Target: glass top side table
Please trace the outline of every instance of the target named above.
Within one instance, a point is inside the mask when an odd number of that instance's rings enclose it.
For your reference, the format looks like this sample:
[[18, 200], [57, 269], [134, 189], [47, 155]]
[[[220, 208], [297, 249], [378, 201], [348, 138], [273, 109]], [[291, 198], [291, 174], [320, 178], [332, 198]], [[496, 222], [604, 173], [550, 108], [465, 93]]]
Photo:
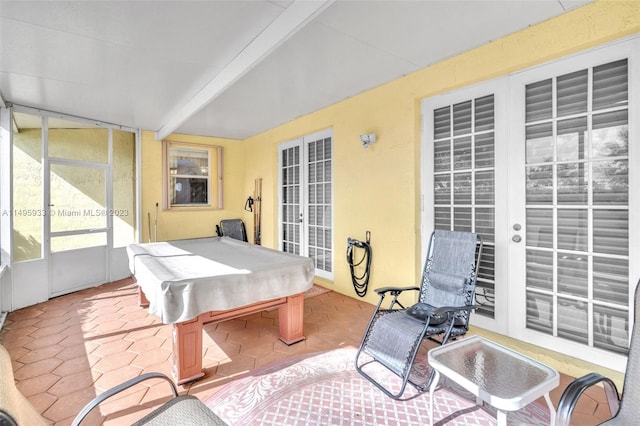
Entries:
[[434, 392], [441, 375], [446, 377], [468, 390], [475, 396], [480, 406], [484, 401], [497, 409], [497, 422], [499, 426], [506, 425], [507, 412], [519, 410], [543, 395], [550, 411], [550, 417], [552, 425], [555, 417], [555, 410], [549, 398], [549, 392], [559, 385], [559, 372], [527, 356], [479, 336], [472, 336], [430, 350], [428, 355], [429, 363], [435, 371], [435, 376], [430, 388], [430, 424], [433, 425]]

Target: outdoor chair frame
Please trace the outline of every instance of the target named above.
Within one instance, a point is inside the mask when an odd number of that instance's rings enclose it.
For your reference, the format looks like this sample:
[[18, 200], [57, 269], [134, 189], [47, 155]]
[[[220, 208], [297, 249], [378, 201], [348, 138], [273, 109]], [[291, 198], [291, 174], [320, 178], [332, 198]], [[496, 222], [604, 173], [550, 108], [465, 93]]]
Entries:
[[[435, 230], [431, 235], [420, 286], [406, 287], [385, 287], [374, 290], [381, 297], [366, 329], [355, 359], [355, 368], [363, 376], [388, 396], [400, 400], [408, 383], [421, 392], [428, 390], [434, 375], [432, 370], [426, 382], [420, 384], [411, 378], [414, 362], [424, 339], [429, 339], [444, 345], [449, 339], [464, 335], [468, 330], [471, 311], [475, 308], [474, 301], [477, 278], [482, 250], [482, 240], [477, 234], [468, 232]], [[392, 372], [402, 380], [399, 391], [395, 393], [362, 369], [372, 363], [378, 363]], [[398, 299], [402, 294], [409, 291], [418, 292], [418, 302], [407, 309]], [[373, 359], [360, 362], [363, 352]], [[464, 248], [464, 252], [455, 252], [456, 248]]]

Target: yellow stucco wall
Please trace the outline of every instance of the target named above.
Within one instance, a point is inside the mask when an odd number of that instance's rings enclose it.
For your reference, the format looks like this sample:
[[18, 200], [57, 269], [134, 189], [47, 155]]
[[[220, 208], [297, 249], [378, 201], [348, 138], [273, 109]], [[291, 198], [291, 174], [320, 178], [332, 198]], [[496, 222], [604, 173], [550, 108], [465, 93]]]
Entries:
[[[344, 259], [347, 237], [364, 239], [365, 231], [371, 231], [373, 254], [370, 288], [417, 282], [421, 273], [422, 263], [420, 248], [421, 231], [420, 214], [420, 101], [425, 98], [517, 71], [640, 32], [640, 1], [601, 0], [439, 63], [242, 141], [180, 136], [181, 140], [206, 142], [225, 146], [225, 206], [223, 210], [206, 212], [160, 212], [158, 236], [159, 240], [213, 235], [213, 225], [223, 218], [240, 217], [244, 219], [251, 237], [252, 215], [243, 211], [244, 200], [253, 192], [255, 177], [263, 178], [262, 244], [276, 248], [278, 223], [278, 144], [328, 128], [333, 129], [334, 205], [334, 244], [335, 274], [333, 282], [318, 280], [333, 290], [355, 297], [347, 264]], [[152, 133], [143, 133], [143, 185], [142, 196], [143, 236], [147, 235], [146, 212], [152, 212], [156, 201], [161, 203], [161, 143], [154, 140]], [[360, 144], [358, 135], [370, 132], [377, 133], [377, 142], [365, 151]], [[378, 300], [371, 289], [365, 300], [373, 304]], [[177, 134], [168, 138], [176, 141]], [[578, 376], [580, 370], [570, 372]], [[617, 374], [619, 384], [622, 376]]]
[[[421, 273], [420, 168], [420, 101], [425, 98], [504, 75], [625, 37], [640, 32], [640, 1], [617, 1], [601, 0], [421, 70], [364, 93], [247, 139], [247, 169], [259, 169], [269, 192], [263, 204], [263, 244], [274, 247], [277, 243], [277, 199], [270, 194], [277, 194], [277, 144], [326, 128], [332, 128], [334, 139], [334, 241], [335, 276], [333, 282], [321, 282], [333, 290], [355, 297], [348, 267], [344, 259], [347, 237], [363, 239], [366, 230], [371, 231], [373, 254], [370, 288], [418, 282]], [[565, 373], [577, 376], [596, 370], [613, 378], [621, 387], [624, 375], [569, 357], [547, 351], [504, 337], [492, 335], [497, 340], [547, 362]], [[366, 151], [359, 144], [359, 134], [376, 132], [378, 141]], [[377, 303], [377, 296], [371, 290], [364, 300]], [[250, 184], [249, 175], [245, 182], [245, 190]], [[493, 334], [476, 328], [477, 333]]]
[[[215, 235], [215, 226], [221, 220], [242, 217], [243, 208], [246, 199], [252, 192], [243, 190], [246, 177], [245, 168], [245, 144], [243, 141], [187, 135], [173, 134], [168, 136], [167, 140], [223, 147], [223, 193], [224, 203], [222, 209], [207, 209], [195, 208], [189, 211], [179, 210], [163, 210], [162, 177], [163, 169], [162, 141], [156, 141], [154, 132], [144, 131], [142, 135], [142, 157], [141, 171], [142, 187], [141, 192], [142, 242], [148, 242], [149, 230], [151, 230], [151, 241], [155, 240], [156, 203], [158, 203], [157, 232], [157, 241], [163, 241], [186, 238], [206, 237]], [[149, 222], [149, 213], [151, 218]]]
[[[264, 194], [262, 244], [275, 247], [277, 243], [277, 186], [277, 144], [326, 128], [332, 128], [334, 140], [334, 217], [335, 277], [333, 283], [325, 283], [335, 290], [350, 295], [354, 295], [347, 264], [344, 260], [347, 236], [362, 239], [366, 230], [372, 233], [373, 260], [370, 285], [374, 288], [399, 283], [414, 283], [421, 274], [422, 261], [420, 251], [420, 101], [425, 98], [500, 76], [640, 32], [640, 1], [617, 1], [601, 0], [421, 70], [364, 93], [247, 139], [247, 169], [259, 171], [269, 192]], [[359, 143], [359, 134], [375, 132], [378, 137], [377, 142], [365, 151]], [[365, 299], [370, 302], [376, 302], [378, 297], [370, 292]], [[251, 176], [246, 177], [245, 190], [252, 184]]]

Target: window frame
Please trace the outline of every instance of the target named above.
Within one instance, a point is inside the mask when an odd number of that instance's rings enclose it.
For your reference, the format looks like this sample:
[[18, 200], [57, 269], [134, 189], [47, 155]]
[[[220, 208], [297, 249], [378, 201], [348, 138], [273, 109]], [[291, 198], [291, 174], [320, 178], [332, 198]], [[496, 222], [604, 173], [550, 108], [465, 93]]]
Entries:
[[[169, 140], [163, 140], [162, 153], [163, 151], [163, 177], [162, 181], [163, 201], [163, 209], [169, 211], [219, 210], [223, 208], [223, 147], [216, 145], [211, 145]], [[207, 151], [207, 157], [208, 175], [197, 175], [196, 177], [207, 180], [207, 203], [187, 203], [173, 204], [171, 201], [172, 197], [171, 190], [171, 179], [175, 176], [170, 173], [171, 150], [178, 149], [201, 151]]]

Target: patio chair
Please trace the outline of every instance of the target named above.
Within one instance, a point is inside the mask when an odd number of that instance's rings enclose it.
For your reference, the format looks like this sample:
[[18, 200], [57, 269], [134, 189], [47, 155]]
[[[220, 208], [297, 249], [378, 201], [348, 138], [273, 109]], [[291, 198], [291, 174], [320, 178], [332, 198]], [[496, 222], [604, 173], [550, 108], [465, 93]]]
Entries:
[[109, 398], [134, 386], [144, 381], [157, 378], [165, 380], [171, 387], [173, 398], [142, 418], [133, 424], [133, 426], [151, 425], [149, 426], [201, 425], [223, 426], [227, 424], [208, 408], [204, 403], [194, 396], [190, 395], [179, 395], [176, 387], [169, 377], [161, 373], [154, 372], [143, 374], [133, 378], [102, 393], [96, 397], [85, 406], [72, 422], [72, 426], [78, 426], [93, 409]]
[[216, 226], [217, 234], [219, 236], [228, 236], [228, 237], [243, 241], [248, 242], [248, 240], [244, 223], [241, 219], [227, 219], [225, 220], [221, 220], [219, 226]]
[[[72, 425], [77, 426], [84, 420], [91, 410], [107, 399], [143, 381], [157, 378], [166, 380], [170, 385], [173, 394], [173, 398], [138, 421], [133, 425], [153, 425], [158, 426], [191, 425], [195, 426], [206, 425], [221, 426], [227, 424], [197, 398], [190, 395], [178, 395], [177, 388], [168, 377], [160, 373], [145, 373], [102, 393], [87, 404], [75, 418]], [[18, 389], [14, 379], [13, 368], [10, 356], [6, 349], [0, 345], [0, 426], [45, 426], [49, 424], [38, 412], [29, 401]]]
[[598, 373], [592, 372], [575, 380], [567, 386], [560, 399], [558, 405], [555, 426], [569, 426], [572, 414], [580, 397], [589, 387], [599, 384], [603, 386], [612, 418], [600, 424], [611, 426], [634, 426], [638, 424], [637, 404], [640, 403], [640, 355], [640, 336], [637, 336], [640, 319], [640, 280], [635, 290], [634, 320], [627, 360], [627, 364], [625, 373], [622, 394], [620, 395], [614, 382], [609, 378]]
[[[464, 335], [468, 331], [470, 314], [474, 307], [473, 303], [479, 262], [482, 250], [482, 240], [476, 233], [435, 230], [431, 235], [420, 287], [388, 287], [376, 289], [380, 299], [368, 325], [356, 356], [355, 365], [356, 370], [388, 396], [394, 399], [401, 399], [408, 382], [420, 392], [426, 391], [433, 379], [433, 371], [425, 383], [419, 383], [411, 377], [414, 363], [423, 339], [427, 338], [444, 345], [449, 339]], [[389, 386], [381, 383], [362, 369], [369, 364], [379, 364], [392, 372], [402, 380], [399, 391], [394, 393]], [[418, 291], [418, 302], [407, 309], [397, 298], [406, 291]], [[391, 299], [386, 308], [383, 305], [387, 296]], [[370, 359], [364, 356], [362, 361], [361, 354], [367, 354]]]

